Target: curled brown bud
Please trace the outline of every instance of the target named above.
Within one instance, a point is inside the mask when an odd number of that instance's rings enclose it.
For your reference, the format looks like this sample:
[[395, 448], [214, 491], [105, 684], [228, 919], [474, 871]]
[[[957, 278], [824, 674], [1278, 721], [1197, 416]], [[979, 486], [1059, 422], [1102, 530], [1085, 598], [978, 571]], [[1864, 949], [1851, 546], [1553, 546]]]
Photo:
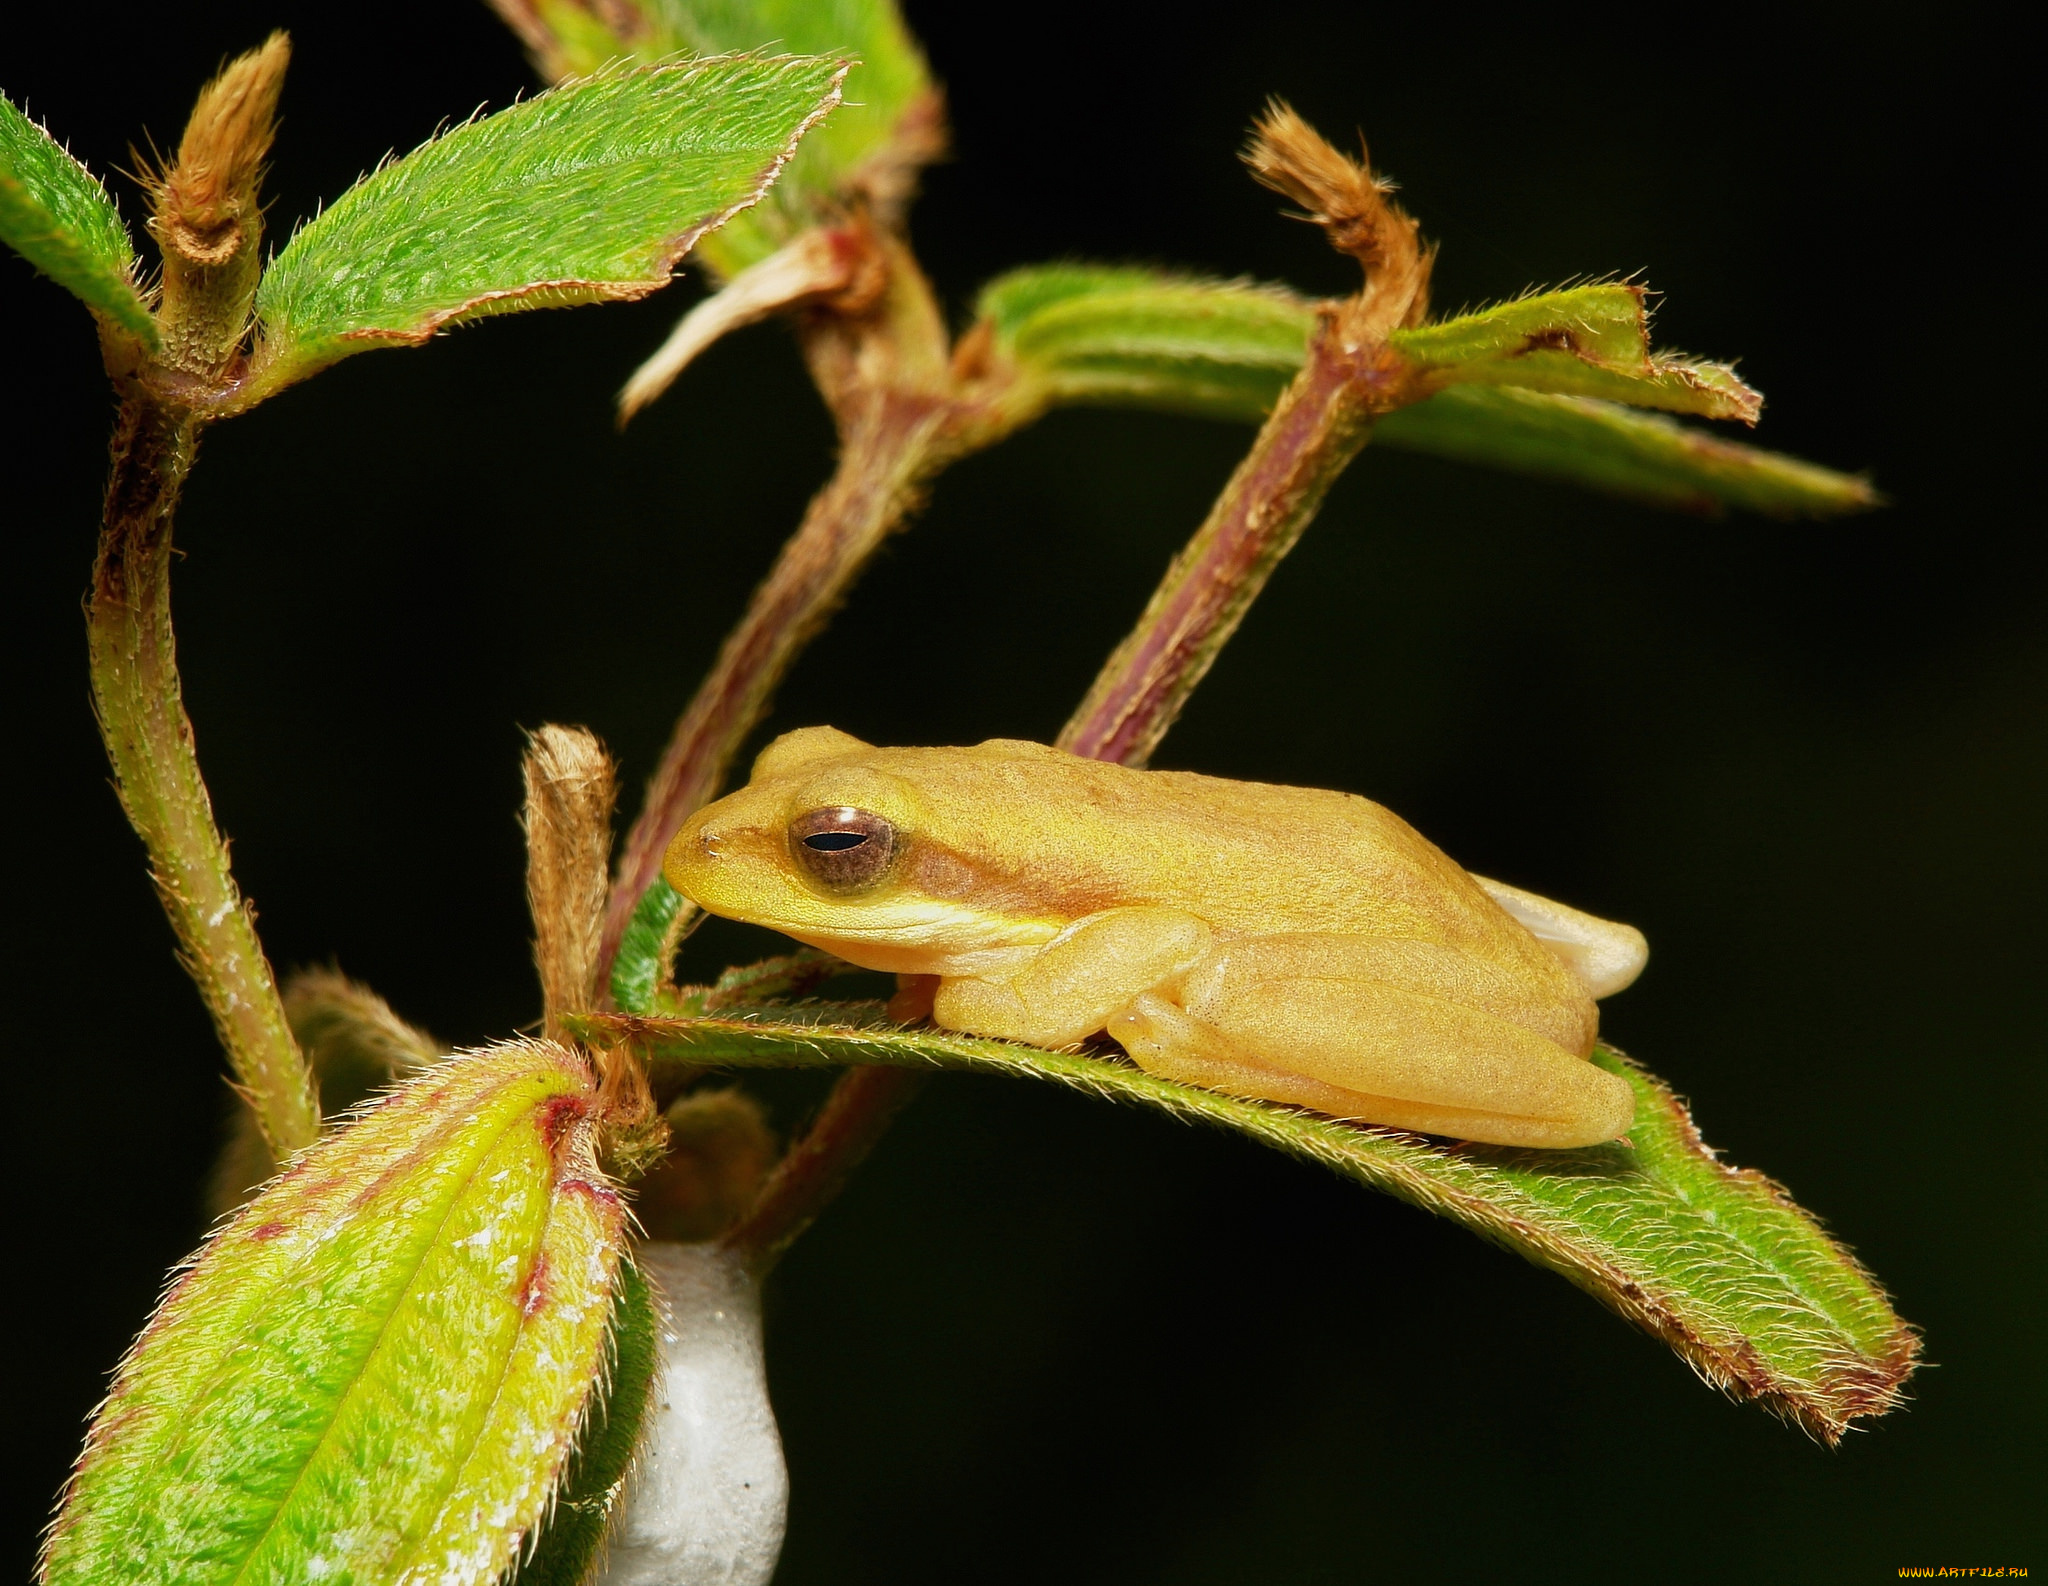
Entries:
[[1421, 243], [1417, 223], [1388, 198], [1395, 185], [1337, 150], [1287, 104], [1275, 99], [1256, 123], [1243, 157], [1257, 181], [1303, 205], [1307, 219], [1322, 227], [1332, 246], [1358, 260], [1367, 280], [1357, 305], [1365, 311], [1360, 328], [1379, 336], [1396, 327], [1420, 322], [1427, 310], [1427, 290], [1433, 252]]
[[151, 228], [162, 246], [195, 264], [220, 265], [232, 258], [260, 228], [259, 187], [275, 130], [275, 115], [290, 51], [288, 36], [274, 31], [264, 45], [233, 60], [202, 90], [185, 130], [175, 163], [160, 177]]
[[149, 229], [164, 254], [163, 291], [159, 314], [167, 362], [184, 373], [212, 377], [224, 373], [239, 352], [259, 274], [262, 226], [261, 185], [275, 131], [277, 106], [290, 53], [289, 37], [277, 31], [259, 48], [232, 60], [200, 93], [173, 163], [148, 179], [153, 203]]

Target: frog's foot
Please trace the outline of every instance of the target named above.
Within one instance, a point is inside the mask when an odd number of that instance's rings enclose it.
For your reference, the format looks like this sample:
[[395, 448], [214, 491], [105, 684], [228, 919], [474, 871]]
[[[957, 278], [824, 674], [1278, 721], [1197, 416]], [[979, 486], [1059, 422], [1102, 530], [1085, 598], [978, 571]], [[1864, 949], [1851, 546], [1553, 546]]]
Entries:
[[1200, 971], [1191, 977], [1185, 1005], [1155, 993], [1141, 994], [1112, 1016], [1106, 1027], [1141, 1068], [1153, 1074], [1237, 1095], [1304, 1106], [1341, 1118], [1496, 1144], [1556, 1148], [1583, 1146], [1617, 1137], [1633, 1120], [1633, 1096], [1627, 1084], [1558, 1043], [1499, 1016], [1381, 981], [1281, 978], [1204, 989]]

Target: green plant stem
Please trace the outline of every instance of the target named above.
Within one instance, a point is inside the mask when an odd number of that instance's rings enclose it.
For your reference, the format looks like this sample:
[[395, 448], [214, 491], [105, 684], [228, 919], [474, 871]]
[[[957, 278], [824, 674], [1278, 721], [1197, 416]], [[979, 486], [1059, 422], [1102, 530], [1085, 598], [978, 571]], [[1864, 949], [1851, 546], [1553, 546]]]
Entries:
[[196, 757], [192, 729], [183, 707], [168, 601], [173, 517], [181, 486], [194, 458], [198, 425], [188, 412], [138, 390], [126, 396], [112, 440], [110, 477], [89, 610], [90, 660], [96, 711], [125, 811], [146, 846], [159, 894], [179, 940], [183, 962], [199, 987], [234, 1071], [275, 1160], [282, 1162], [315, 1139], [321, 1122], [310, 1075], [291, 1035], [272, 972], [257, 938], [252, 912], [239, 895]]
[[1315, 515], [1331, 485], [1367, 442], [1374, 418], [1402, 403], [1408, 381], [1405, 362], [1377, 339], [1360, 345], [1345, 333], [1343, 311], [1324, 310], [1310, 339], [1307, 357], [1197, 533], [1180, 552], [1132, 632], [1118, 647], [1060, 736], [1059, 745], [1078, 755], [1143, 767], [1280, 562]]

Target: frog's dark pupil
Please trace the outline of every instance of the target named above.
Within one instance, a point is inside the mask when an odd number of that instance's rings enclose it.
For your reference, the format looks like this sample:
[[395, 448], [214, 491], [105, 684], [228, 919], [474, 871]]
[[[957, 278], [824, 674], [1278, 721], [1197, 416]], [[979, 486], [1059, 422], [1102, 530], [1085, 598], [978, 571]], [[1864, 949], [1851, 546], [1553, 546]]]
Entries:
[[851, 806], [824, 806], [797, 815], [789, 827], [790, 855], [816, 883], [835, 893], [850, 894], [875, 886], [889, 873], [900, 843], [895, 827], [881, 814]]

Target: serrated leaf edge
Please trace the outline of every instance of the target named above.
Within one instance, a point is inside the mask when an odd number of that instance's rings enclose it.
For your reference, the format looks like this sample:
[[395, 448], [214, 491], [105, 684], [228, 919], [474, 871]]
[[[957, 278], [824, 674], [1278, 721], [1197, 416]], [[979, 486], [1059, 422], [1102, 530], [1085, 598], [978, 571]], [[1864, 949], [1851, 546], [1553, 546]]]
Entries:
[[[259, 338], [246, 376], [219, 403], [218, 416], [235, 415], [351, 354], [377, 345], [420, 346], [456, 324], [528, 308], [639, 300], [670, 284], [676, 267], [702, 238], [761, 201], [772, 189], [810, 131], [843, 102], [843, 83], [854, 62], [841, 60], [819, 102], [756, 175], [750, 190], [725, 208], [661, 242], [649, 276], [621, 281], [559, 279], [482, 293], [450, 307], [430, 312], [410, 328], [365, 328], [344, 332], [325, 348], [315, 347], [302, 361], [286, 362], [282, 344]], [[548, 90], [555, 93], [611, 75], [648, 75], [698, 68], [736, 60], [757, 60], [769, 64], [809, 57], [760, 55], [746, 52], [708, 57], [689, 57], [635, 66], [616, 63]], [[388, 158], [347, 191], [449, 135], [441, 132], [397, 159]], [[286, 247], [319, 218], [318, 214], [296, 228]]]
[[[532, 300], [583, 301], [634, 301], [670, 284], [675, 268], [701, 238], [765, 199], [811, 129], [843, 102], [843, 84], [853, 62], [842, 62], [827, 86], [826, 95], [756, 176], [751, 190], [723, 210], [666, 239], [655, 257], [654, 272], [643, 278], [621, 281], [563, 279], [479, 294], [461, 304], [433, 313], [411, 330], [369, 328], [343, 333], [341, 341], [388, 341], [411, 345], [421, 345], [451, 323], [514, 309]], [[649, 74], [729, 60], [758, 58], [748, 54], [693, 58], [637, 68]], [[564, 84], [564, 88], [596, 79], [599, 73]], [[803, 59], [795, 56], [763, 57], [764, 62]]]
[[[134, 249], [133, 236], [103, 181], [40, 121], [31, 116], [24, 105], [9, 104], [23, 120], [40, 132], [50, 145], [80, 173], [104, 201], [117, 222], [127, 248], [127, 258], [114, 278], [127, 288], [128, 295], [115, 306], [99, 306], [71, 292], [98, 322], [133, 337], [152, 353], [160, 348], [160, 334], [145, 294], [137, 278], [140, 261]], [[44, 208], [23, 183], [11, 176], [0, 173], [0, 188], [20, 194], [24, 201], [39, 209]], [[52, 276], [27, 254], [20, 254], [37, 272], [69, 292], [70, 288]], [[65, 232], [52, 234], [73, 254], [83, 253]]]

